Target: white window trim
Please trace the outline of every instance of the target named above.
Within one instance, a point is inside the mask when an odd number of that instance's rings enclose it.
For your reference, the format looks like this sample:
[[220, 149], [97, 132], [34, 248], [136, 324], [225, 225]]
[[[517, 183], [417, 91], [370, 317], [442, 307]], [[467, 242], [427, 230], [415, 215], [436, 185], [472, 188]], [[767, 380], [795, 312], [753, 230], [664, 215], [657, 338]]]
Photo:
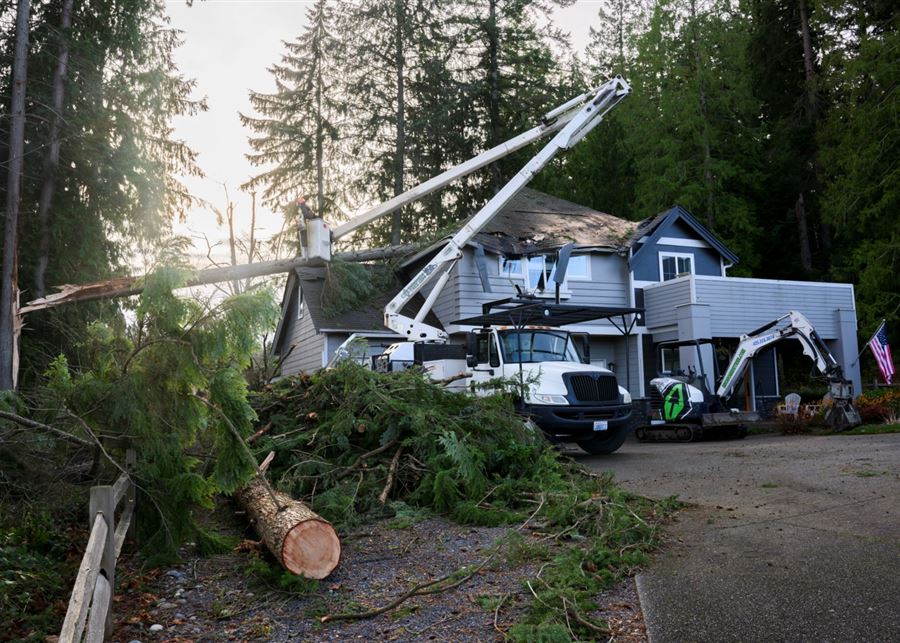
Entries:
[[591, 255], [586, 253], [582, 254], [574, 254], [570, 257], [570, 261], [576, 257], [585, 257], [586, 275], [582, 276], [573, 274], [569, 271], [567, 271], [565, 282], [572, 281], [587, 282], [592, 280], [591, 259]]
[[710, 249], [712, 247], [704, 240], [695, 239], [672, 237], [661, 237], [656, 241], [656, 245], [661, 246], [689, 247]]
[[690, 263], [691, 268], [690, 272], [691, 276], [695, 274], [696, 266], [696, 260], [693, 253], [681, 253], [660, 251], [658, 254], [659, 282], [661, 283], [665, 281], [664, 277], [663, 264], [664, 259], [669, 258], [675, 258], [676, 260], [680, 258], [682, 259], [687, 258], [691, 260]]
[[[498, 255], [498, 272], [501, 277], [518, 281], [527, 286], [527, 280], [525, 272], [526, 268], [526, 258], [511, 259], [511, 261], [519, 261], [520, 270], [517, 274], [504, 270], [504, 263], [508, 258], [502, 255]], [[590, 254], [581, 254], [573, 255], [573, 257], [585, 257], [586, 275], [580, 275], [573, 274], [567, 271], [566, 277], [560, 289], [561, 293], [571, 294], [567, 284], [571, 281], [584, 282], [588, 282], [592, 280]], [[542, 292], [546, 296], [552, 290], [556, 290], [551, 288]], [[549, 255], [535, 255], [546, 257]], [[539, 297], [542, 293], [538, 293]]]

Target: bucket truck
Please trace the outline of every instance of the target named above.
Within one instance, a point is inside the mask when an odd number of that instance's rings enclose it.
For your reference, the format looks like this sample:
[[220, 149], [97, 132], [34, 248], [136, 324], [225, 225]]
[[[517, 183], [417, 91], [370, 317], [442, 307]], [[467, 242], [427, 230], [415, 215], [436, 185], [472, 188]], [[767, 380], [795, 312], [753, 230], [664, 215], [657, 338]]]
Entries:
[[[589, 453], [608, 454], [619, 448], [631, 429], [631, 396], [611, 371], [591, 364], [584, 348], [587, 344], [559, 326], [620, 315], [624, 327], [628, 319], [633, 327], [639, 308], [594, 309], [555, 303], [551, 304], [528, 297], [486, 303], [483, 316], [454, 322], [481, 328], [468, 334], [466, 345], [450, 345], [447, 333], [425, 321], [468, 242], [542, 169], [561, 151], [570, 149], [602, 121], [603, 117], [631, 92], [628, 83], [619, 76], [569, 101], [544, 116], [538, 126], [333, 229], [332, 241], [540, 138], [554, 134], [550, 141], [491, 199], [473, 215], [385, 307], [384, 325], [403, 338], [373, 360], [376, 370], [392, 370], [399, 364], [415, 363], [424, 366], [435, 379], [451, 379], [462, 370], [466, 377], [454, 380], [456, 388], [478, 391], [480, 384], [513, 377], [521, 383], [519, 408], [552, 438], [576, 442]], [[400, 312], [428, 285], [433, 285], [421, 308], [412, 318]], [[562, 284], [571, 247], [564, 248], [549, 279]], [[351, 353], [352, 338], [337, 353]], [[328, 260], [329, 254], [318, 250], [321, 259]]]
[[[758, 419], [756, 414], [743, 413], [727, 408], [726, 403], [741, 380], [752, 358], [767, 347], [786, 339], [794, 339], [800, 342], [805, 355], [811, 359], [828, 384], [831, 403], [824, 420], [836, 432], [861, 424], [860, 416], [853, 403], [852, 383], [843, 377], [842, 369], [809, 320], [801, 312], [792, 311], [742, 336], [732, 359], [725, 370], [714, 395], [709, 392], [703, 366], [701, 347], [712, 340], [663, 343], [659, 349], [688, 346], [697, 347], [701, 373], [671, 374], [651, 379], [651, 417], [648, 425], [639, 427], [636, 432], [641, 441], [667, 440], [690, 441], [717, 435], [724, 437], [743, 437], [747, 434], [743, 421]], [[778, 327], [786, 319], [787, 325]]]

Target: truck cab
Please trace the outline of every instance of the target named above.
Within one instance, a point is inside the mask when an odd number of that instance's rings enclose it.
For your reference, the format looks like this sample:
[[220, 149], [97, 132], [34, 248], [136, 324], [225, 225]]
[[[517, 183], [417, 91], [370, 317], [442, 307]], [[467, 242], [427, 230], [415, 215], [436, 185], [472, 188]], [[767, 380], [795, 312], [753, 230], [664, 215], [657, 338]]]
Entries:
[[590, 453], [599, 454], [612, 453], [622, 444], [631, 426], [632, 400], [628, 391], [617, 383], [616, 376], [610, 370], [590, 364], [587, 336], [552, 327], [535, 326], [522, 328], [486, 328], [471, 332], [468, 337], [468, 365], [472, 374], [467, 383], [470, 389], [478, 393], [488, 382], [501, 380], [520, 387], [517, 404], [521, 413], [528, 416], [554, 441], [573, 441]]

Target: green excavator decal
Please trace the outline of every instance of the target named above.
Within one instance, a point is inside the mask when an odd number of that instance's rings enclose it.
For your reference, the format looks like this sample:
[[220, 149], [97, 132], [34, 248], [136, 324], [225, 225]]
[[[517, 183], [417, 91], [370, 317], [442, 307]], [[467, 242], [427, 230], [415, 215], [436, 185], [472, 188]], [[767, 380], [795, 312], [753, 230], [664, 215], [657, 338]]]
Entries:
[[682, 384], [676, 384], [670, 388], [664, 399], [664, 418], [667, 420], [673, 420], [678, 419], [685, 406], [685, 386]]

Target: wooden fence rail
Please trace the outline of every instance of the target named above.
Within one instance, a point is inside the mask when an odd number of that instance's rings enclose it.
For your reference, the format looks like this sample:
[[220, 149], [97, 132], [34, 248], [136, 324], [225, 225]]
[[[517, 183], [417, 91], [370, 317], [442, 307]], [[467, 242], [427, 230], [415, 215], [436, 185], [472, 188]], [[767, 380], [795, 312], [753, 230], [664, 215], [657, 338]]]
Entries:
[[[131, 525], [135, 503], [134, 486], [128, 474], [122, 473], [113, 485], [91, 487], [89, 511], [91, 531], [86, 549], [76, 578], [66, 614], [59, 637], [59, 643], [80, 643], [83, 637], [88, 643], [101, 642], [112, 632], [112, 601], [115, 584], [115, 565], [125, 539]], [[124, 497], [126, 501], [120, 517], [116, 522], [115, 511]], [[134, 463], [134, 452], [129, 450], [126, 457], [129, 468]]]

